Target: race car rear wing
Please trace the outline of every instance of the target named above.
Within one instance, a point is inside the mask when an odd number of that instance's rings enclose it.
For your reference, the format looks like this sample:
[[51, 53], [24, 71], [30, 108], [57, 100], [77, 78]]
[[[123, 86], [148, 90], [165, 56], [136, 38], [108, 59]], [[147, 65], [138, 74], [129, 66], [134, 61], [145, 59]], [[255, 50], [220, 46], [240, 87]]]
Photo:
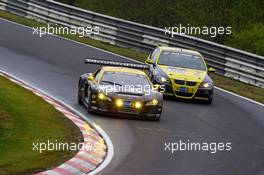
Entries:
[[144, 69], [149, 70], [150, 68], [150, 66], [146, 64], [140, 64], [134, 63], [122, 62], [106, 60], [96, 59], [90, 58], [86, 58], [85, 61], [86, 64], [95, 64], [99, 65], [116, 66], [125, 67], [129, 68], [140, 69]]

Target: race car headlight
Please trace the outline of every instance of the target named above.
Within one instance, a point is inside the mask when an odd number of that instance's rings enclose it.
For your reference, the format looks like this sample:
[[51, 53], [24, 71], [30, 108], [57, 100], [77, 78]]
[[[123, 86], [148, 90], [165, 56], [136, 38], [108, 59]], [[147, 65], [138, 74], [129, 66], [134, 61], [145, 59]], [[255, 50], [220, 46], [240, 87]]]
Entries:
[[116, 106], [120, 107], [123, 106], [123, 100], [119, 99], [117, 99], [116, 102]]
[[169, 78], [162, 76], [156, 76], [156, 80], [161, 83], [169, 83], [170, 82]]
[[150, 101], [145, 104], [145, 106], [154, 106], [158, 104], [160, 102], [156, 99], [154, 99]]
[[103, 100], [113, 101], [110, 99], [112, 98], [107, 97], [104, 93], [100, 92], [102, 93], [98, 93], [98, 99]]
[[141, 108], [142, 104], [139, 102], [135, 102], [135, 108]]
[[99, 93], [98, 96], [98, 97], [100, 100], [104, 100], [105, 99], [105, 95], [103, 93]]
[[200, 84], [200, 88], [212, 88], [213, 86], [213, 84], [209, 82], [203, 82]]

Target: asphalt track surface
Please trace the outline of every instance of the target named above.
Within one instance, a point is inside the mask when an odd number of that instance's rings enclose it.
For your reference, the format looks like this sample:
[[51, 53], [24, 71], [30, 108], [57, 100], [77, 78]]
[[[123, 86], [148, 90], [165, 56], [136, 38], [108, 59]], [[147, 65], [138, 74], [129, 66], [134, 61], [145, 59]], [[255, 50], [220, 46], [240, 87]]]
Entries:
[[[26, 28], [0, 19], [0, 69], [9, 72], [49, 93], [62, 100], [84, 114], [104, 129], [110, 137], [114, 146], [114, 156], [112, 162], [99, 174], [124, 175], [144, 174], [159, 175], [167, 174], [176, 175], [258, 175], [264, 174], [264, 107], [224, 92], [219, 90], [215, 90], [215, 96], [213, 104], [211, 106], [194, 103], [181, 102], [169, 99], [164, 101], [164, 108], [161, 121], [159, 122], [136, 120], [94, 115], [88, 114], [85, 109], [77, 104], [77, 89], [78, 79], [81, 74], [94, 71], [97, 67], [93, 65], [85, 65], [83, 58], [88, 57], [101, 58], [115, 60], [124, 60], [124, 58], [90, 47], [79, 44], [54, 36], [47, 36], [40, 38], [36, 35], [32, 35], [32, 29]], [[218, 152], [214, 154], [202, 151], [177, 151], [172, 154], [165, 150], [164, 142], [179, 142], [179, 140], [194, 142], [232, 142], [232, 150]]]

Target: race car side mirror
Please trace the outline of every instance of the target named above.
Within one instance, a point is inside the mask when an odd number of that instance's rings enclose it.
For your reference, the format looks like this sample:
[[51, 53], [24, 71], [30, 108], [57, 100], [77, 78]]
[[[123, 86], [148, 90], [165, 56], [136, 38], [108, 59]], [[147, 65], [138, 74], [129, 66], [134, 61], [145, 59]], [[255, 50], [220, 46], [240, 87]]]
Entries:
[[154, 52], [150, 51], [147, 59], [150, 59], [152, 55], [152, 53]]
[[148, 64], [153, 64], [153, 60], [149, 59], [148, 59], [144, 62]]
[[91, 81], [95, 79], [94, 78], [92, 75], [90, 75], [86, 78]]
[[216, 69], [211, 67], [208, 69], [208, 73], [209, 72], [213, 73], [216, 72]]

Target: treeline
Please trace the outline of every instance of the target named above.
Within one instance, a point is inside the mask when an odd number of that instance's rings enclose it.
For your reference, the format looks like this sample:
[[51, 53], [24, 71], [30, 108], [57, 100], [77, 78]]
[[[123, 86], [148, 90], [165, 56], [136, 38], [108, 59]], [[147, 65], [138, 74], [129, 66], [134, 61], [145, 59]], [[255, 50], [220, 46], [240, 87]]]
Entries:
[[264, 0], [58, 0], [62, 2], [108, 15], [141, 23], [163, 28], [169, 26], [177, 26], [180, 24], [184, 26], [196, 26], [217, 27], [221, 26], [225, 27], [232, 26], [232, 35], [219, 35], [214, 38], [203, 35], [197, 36], [199, 37], [219, 43], [227, 45], [244, 50], [262, 55], [264, 55]]

